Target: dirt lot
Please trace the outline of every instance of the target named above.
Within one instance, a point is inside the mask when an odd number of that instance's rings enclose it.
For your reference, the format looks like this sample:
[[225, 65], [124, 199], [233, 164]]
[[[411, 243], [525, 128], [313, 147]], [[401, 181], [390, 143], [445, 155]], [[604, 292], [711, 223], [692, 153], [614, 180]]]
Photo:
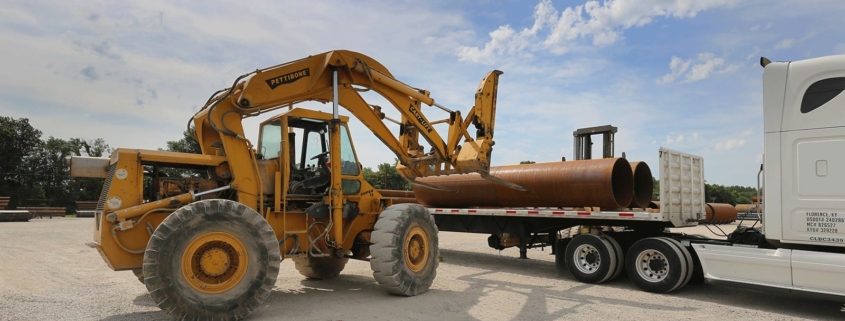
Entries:
[[[689, 286], [672, 295], [656, 295], [638, 291], [626, 277], [603, 285], [578, 284], [570, 275], [557, 275], [549, 249], [529, 251], [530, 260], [518, 260], [515, 248], [500, 252], [486, 247], [486, 235], [440, 233], [442, 259], [437, 278], [430, 291], [420, 296], [409, 298], [390, 296], [377, 287], [367, 262], [351, 261], [339, 278], [328, 281], [309, 281], [299, 275], [289, 260], [284, 261], [275, 290], [250, 320], [539, 320], [562, 319], [589, 320], [623, 320], [664, 319], [724, 320], [843, 319], [842, 303], [776, 293], [710, 285]], [[30, 222], [0, 223], [0, 320], [167, 320], [166, 315], [155, 306], [143, 285], [129, 272], [112, 272], [95, 252], [83, 244], [91, 238], [93, 222], [89, 219], [57, 219], [35, 219]]]

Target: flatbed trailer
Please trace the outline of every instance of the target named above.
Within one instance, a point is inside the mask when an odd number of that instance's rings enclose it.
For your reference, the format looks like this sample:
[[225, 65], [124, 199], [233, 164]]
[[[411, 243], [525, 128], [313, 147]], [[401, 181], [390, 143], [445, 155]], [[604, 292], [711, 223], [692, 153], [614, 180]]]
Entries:
[[701, 157], [661, 148], [659, 165], [660, 189], [660, 211], [641, 209], [469, 208], [428, 208], [440, 230], [447, 231], [490, 234], [487, 245], [499, 249], [518, 247], [522, 258], [527, 258], [527, 248], [551, 246], [558, 270], [567, 270], [579, 281], [596, 284], [612, 280], [625, 271], [631, 281], [644, 291], [665, 293], [677, 290], [692, 281], [704, 280], [826, 295], [841, 299], [845, 296], [845, 119], [845, 54], [790, 62], [774, 62], [762, 57], [763, 75], [764, 164], [758, 177], [758, 185], [762, 185], [762, 204], [766, 211], [759, 214], [760, 226], [739, 226], [723, 239], [669, 232], [668, 228], [683, 228], [695, 226], [704, 218], [704, 165]]

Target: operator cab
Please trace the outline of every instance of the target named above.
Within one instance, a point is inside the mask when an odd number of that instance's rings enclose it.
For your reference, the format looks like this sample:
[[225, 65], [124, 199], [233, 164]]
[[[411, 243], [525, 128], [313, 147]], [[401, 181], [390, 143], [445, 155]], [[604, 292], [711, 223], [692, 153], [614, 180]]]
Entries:
[[[259, 166], [262, 170], [262, 177], [267, 177], [269, 173], [276, 170], [264, 171], [265, 167], [276, 169], [281, 172], [282, 186], [287, 186], [286, 196], [326, 196], [331, 183], [330, 177], [330, 136], [329, 131], [332, 115], [327, 113], [304, 109], [295, 108], [265, 121], [261, 125], [258, 155], [260, 162], [270, 166]], [[340, 150], [342, 185], [344, 195], [357, 194], [360, 190], [360, 168], [347, 127], [348, 117], [341, 116]]]

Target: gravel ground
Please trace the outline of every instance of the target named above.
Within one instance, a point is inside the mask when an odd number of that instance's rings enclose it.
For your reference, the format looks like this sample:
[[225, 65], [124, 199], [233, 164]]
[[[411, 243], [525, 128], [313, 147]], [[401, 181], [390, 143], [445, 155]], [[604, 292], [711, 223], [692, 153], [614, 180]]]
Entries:
[[[486, 246], [486, 235], [447, 233], [440, 234], [442, 262], [433, 286], [427, 294], [409, 298], [390, 296], [376, 286], [367, 262], [351, 260], [340, 277], [327, 281], [309, 281], [298, 275], [289, 259], [284, 262], [274, 291], [250, 320], [544, 320], [558, 319], [579, 320], [641, 320], [645, 319], [702, 320], [744, 320], [845, 319], [841, 302], [795, 296], [773, 291], [759, 291], [706, 284], [690, 286], [669, 295], [657, 295], [639, 291], [626, 277], [601, 285], [580, 284], [567, 274], [558, 275], [548, 248], [529, 250], [529, 260], [519, 260], [516, 248], [499, 252]], [[112, 272], [95, 251], [83, 244], [92, 238], [92, 219], [59, 218], [55, 219], [35, 219], [30, 222], [0, 223], [0, 320], [167, 320], [167, 316], [156, 307], [144, 288], [130, 272]], [[707, 233], [696, 228], [689, 233]]]

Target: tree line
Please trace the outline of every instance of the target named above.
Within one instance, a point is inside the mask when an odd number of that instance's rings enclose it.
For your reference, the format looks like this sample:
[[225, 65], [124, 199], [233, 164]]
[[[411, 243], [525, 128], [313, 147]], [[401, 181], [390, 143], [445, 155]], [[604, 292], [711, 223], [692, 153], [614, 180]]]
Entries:
[[[11, 198], [9, 208], [32, 206], [66, 207], [72, 211], [76, 201], [87, 201], [98, 200], [103, 184], [103, 179], [93, 178], [71, 178], [65, 158], [73, 156], [108, 157], [114, 149], [102, 138], [97, 139], [44, 137], [42, 132], [32, 126], [27, 118], [14, 118], [0, 115], [0, 196], [7, 196]], [[363, 168], [364, 178], [376, 188], [410, 190], [410, 184], [401, 177], [392, 165], [383, 162], [374, 170], [370, 168]], [[200, 145], [193, 137], [192, 129], [183, 132], [181, 139], [166, 142], [163, 150], [188, 153], [201, 153]], [[167, 177], [200, 177], [206, 175], [200, 171], [166, 168], [159, 171]]]
[[[710, 203], [727, 203], [732, 205], [741, 204], [751, 204], [753, 197], [757, 196], [757, 189], [753, 187], [734, 185], [728, 186], [716, 184], [708, 184], [706, 182], [704, 187], [705, 193], [705, 202]], [[652, 200], [659, 200], [659, 180], [653, 177], [653, 193]]]

